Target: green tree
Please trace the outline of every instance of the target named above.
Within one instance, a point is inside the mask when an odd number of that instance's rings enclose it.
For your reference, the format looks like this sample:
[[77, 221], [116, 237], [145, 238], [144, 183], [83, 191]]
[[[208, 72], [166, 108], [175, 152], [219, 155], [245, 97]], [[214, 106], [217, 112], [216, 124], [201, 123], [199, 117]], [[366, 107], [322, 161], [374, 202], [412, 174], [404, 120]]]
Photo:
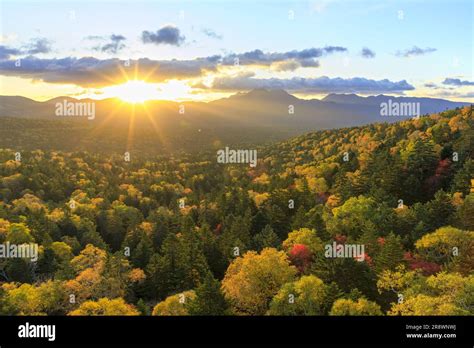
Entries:
[[230, 314], [229, 305], [222, 292], [220, 282], [209, 275], [205, 280], [195, 291], [195, 297], [192, 302], [189, 303], [188, 308], [188, 313], [191, 315], [225, 315]]
[[253, 237], [253, 241], [254, 249], [258, 251], [260, 251], [267, 247], [276, 248], [280, 245], [280, 241], [278, 237], [271, 227], [270, 225], [266, 225], [264, 229]]

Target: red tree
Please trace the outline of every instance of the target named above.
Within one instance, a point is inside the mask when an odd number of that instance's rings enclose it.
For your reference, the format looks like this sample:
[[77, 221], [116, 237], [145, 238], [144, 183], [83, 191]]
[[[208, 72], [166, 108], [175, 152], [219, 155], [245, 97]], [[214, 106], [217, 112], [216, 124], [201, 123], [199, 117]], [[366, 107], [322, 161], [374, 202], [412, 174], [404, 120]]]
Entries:
[[300, 272], [302, 273], [306, 270], [307, 266], [311, 263], [312, 259], [312, 254], [308, 247], [306, 245], [302, 244], [296, 244], [290, 249], [289, 254], [289, 258], [293, 265], [295, 265]]

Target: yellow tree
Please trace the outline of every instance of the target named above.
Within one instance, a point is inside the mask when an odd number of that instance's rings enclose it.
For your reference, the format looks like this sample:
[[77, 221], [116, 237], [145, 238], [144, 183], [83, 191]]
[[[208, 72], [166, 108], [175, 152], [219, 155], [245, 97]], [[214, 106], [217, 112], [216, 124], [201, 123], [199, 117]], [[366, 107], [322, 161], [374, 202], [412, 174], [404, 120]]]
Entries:
[[318, 253], [322, 253], [324, 249], [323, 244], [321, 240], [317, 235], [315, 229], [311, 230], [307, 228], [301, 228], [301, 229], [293, 231], [289, 233], [287, 239], [283, 243], [283, 250], [290, 251], [294, 245], [299, 244], [306, 245], [313, 255], [317, 255]]
[[474, 268], [474, 231], [465, 231], [449, 226], [438, 229], [434, 232], [425, 235], [415, 243], [418, 252], [429, 261], [440, 263], [444, 263], [449, 270], [457, 271], [465, 275], [471, 273]]
[[313, 275], [309, 275], [302, 277], [296, 281], [285, 284], [279, 291], [272, 300], [270, 304], [269, 315], [325, 315], [331, 303], [330, 288], [324, 284], [322, 280]]
[[152, 315], [157, 316], [183, 316], [188, 315], [188, 311], [187, 306], [190, 302], [194, 300], [195, 296], [195, 292], [191, 290], [192, 291], [186, 291], [182, 293], [173, 295], [168, 297], [163, 301], [159, 303], [155, 306], [153, 310]]
[[271, 300], [280, 289], [282, 285], [293, 280], [297, 272], [296, 268], [290, 265], [287, 255], [282, 251], [278, 251], [273, 248], [264, 248], [260, 254], [251, 251], [236, 259], [229, 265], [222, 283], [222, 289], [225, 296], [231, 303], [235, 312], [242, 314], [259, 315], [264, 315], [268, 308], [268, 305]]
[[139, 315], [139, 313], [134, 306], [126, 303], [123, 298], [110, 299], [106, 298], [102, 298], [97, 301], [87, 301], [83, 303], [75, 310], [71, 311], [68, 315], [73, 316], [78, 316], [82, 315], [89, 316], [134, 316]]
[[356, 301], [349, 299], [339, 299], [335, 301], [330, 311], [329, 315], [336, 316], [360, 316], [379, 315], [383, 315], [380, 306], [376, 303], [368, 300], [364, 298], [360, 298]]

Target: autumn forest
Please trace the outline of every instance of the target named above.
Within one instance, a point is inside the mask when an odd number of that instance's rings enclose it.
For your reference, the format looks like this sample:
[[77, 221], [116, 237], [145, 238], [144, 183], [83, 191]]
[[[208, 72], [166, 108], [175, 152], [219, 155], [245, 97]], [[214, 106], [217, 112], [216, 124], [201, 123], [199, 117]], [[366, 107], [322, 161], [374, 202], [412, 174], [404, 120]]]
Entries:
[[240, 163], [217, 163], [216, 149], [207, 148], [197, 153], [186, 152], [139, 156], [88, 151], [72, 151], [4, 148], [0, 150], [0, 244], [38, 244], [37, 262], [24, 258], [2, 258], [0, 262], [0, 315], [315, 315], [474, 315], [474, 120], [470, 106], [391, 123], [381, 123], [313, 132], [269, 144], [255, 145], [259, 160], [255, 167]]

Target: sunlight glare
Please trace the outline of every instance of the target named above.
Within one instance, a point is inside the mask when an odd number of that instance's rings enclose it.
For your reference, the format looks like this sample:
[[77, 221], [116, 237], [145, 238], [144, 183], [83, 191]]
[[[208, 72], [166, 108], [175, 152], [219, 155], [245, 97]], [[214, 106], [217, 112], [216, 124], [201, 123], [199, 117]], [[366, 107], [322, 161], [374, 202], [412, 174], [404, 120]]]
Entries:
[[115, 86], [104, 88], [105, 92], [126, 102], [131, 103], [142, 103], [148, 100], [157, 99], [157, 89], [155, 85], [143, 81], [135, 80], [130, 80], [123, 84]]

